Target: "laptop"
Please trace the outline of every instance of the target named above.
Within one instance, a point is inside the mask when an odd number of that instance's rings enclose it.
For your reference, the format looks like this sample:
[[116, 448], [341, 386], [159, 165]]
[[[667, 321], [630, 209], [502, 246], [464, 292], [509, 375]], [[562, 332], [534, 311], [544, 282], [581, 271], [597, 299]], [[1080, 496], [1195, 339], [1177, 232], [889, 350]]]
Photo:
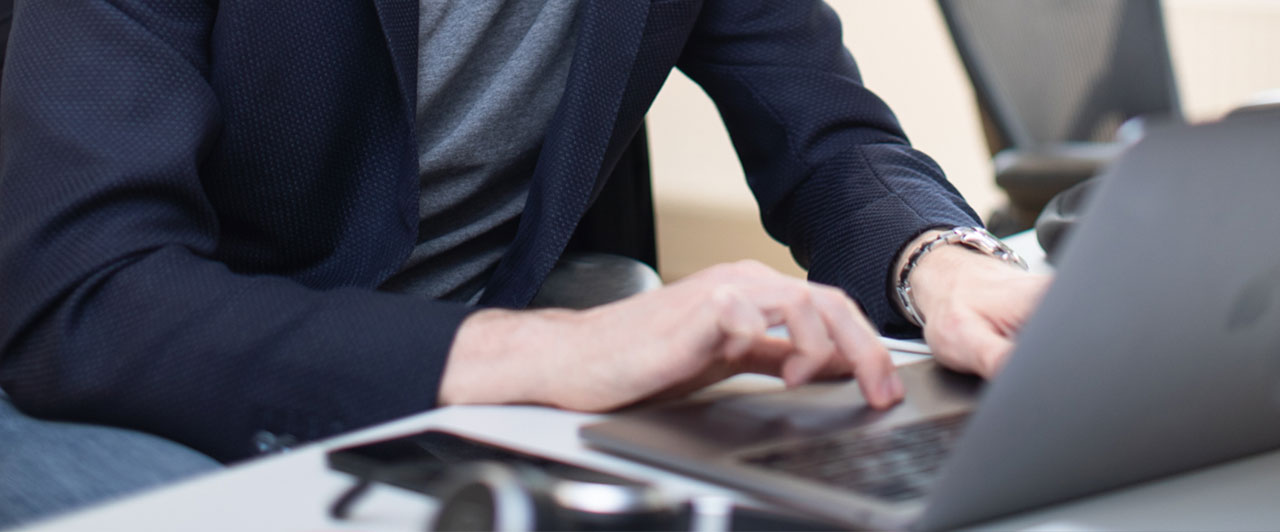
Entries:
[[1108, 168], [1083, 220], [1066, 243], [1055, 282], [1021, 333], [1017, 347], [998, 378], [985, 384], [927, 361], [900, 367], [908, 398], [887, 412], [868, 409], [853, 382], [819, 383], [784, 391], [694, 399], [624, 412], [581, 429], [581, 437], [597, 448], [724, 484], [851, 527], [934, 529], [952, 528], [1266, 451], [1280, 447], [1280, 193], [1280, 115], [1272, 114], [1156, 131]]

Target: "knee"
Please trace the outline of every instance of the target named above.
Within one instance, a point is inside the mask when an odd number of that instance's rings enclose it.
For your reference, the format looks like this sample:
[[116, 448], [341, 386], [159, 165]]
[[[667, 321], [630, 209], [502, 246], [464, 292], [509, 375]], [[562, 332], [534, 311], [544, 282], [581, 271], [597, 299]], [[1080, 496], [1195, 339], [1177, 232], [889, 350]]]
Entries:
[[5, 442], [0, 450], [0, 518], [0, 529], [134, 493], [220, 468], [216, 461], [182, 445], [145, 433], [110, 427], [39, 420], [22, 415], [0, 396], [0, 440]]

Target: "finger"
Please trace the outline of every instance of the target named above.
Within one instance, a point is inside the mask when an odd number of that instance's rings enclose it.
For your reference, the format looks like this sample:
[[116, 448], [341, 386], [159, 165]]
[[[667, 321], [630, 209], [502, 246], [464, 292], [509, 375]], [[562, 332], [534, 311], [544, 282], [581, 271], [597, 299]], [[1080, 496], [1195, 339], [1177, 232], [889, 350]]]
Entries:
[[973, 364], [973, 372], [982, 377], [988, 379], [994, 378], [1004, 364], [1014, 347], [1013, 343], [1008, 337], [989, 327], [976, 324], [962, 331], [959, 335], [960, 344], [956, 347], [961, 350], [961, 356], [966, 356]]
[[896, 371], [888, 351], [879, 340], [878, 335], [857, 306], [841, 290], [823, 287], [815, 292], [815, 299], [836, 344], [839, 356], [848, 361], [863, 393], [869, 404], [876, 408], [886, 408], [900, 401], [904, 395], [904, 386]]
[[827, 324], [814, 304], [813, 294], [809, 282], [788, 279], [785, 287], [787, 291], [775, 308], [781, 314], [783, 323], [787, 324], [794, 351], [783, 365], [782, 378], [791, 386], [807, 382], [819, 370], [823, 367], [836, 351], [836, 345], [831, 339]]
[[794, 352], [794, 346], [788, 339], [765, 336], [756, 339], [743, 357], [756, 360], [770, 360], [773, 367], [777, 369], [770, 373], [779, 374], [782, 361]]
[[817, 356], [804, 354], [797, 351], [793, 351], [785, 357], [779, 375], [788, 387], [795, 387], [806, 383], [814, 379], [817, 375], [828, 363], [830, 356], [820, 358]]
[[795, 351], [789, 340], [765, 336], [756, 340], [745, 353], [735, 360], [730, 361], [736, 372], [768, 375], [781, 378], [784, 364], [787, 359]]
[[1014, 343], [1002, 337], [998, 337], [998, 340], [992, 343], [999, 345], [994, 345], [984, 352], [983, 362], [978, 373], [987, 380], [993, 379], [1001, 372], [1014, 350]]
[[992, 324], [975, 316], [957, 314], [954, 318], [941, 320], [946, 323], [929, 324], [935, 358], [952, 369], [991, 378], [999, 371], [1014, 346], [1009, 339], [993, 328]]
[[1022, 279], [1008, 295], [1003, 299], [1011, 323], [1009, 329], [1004, 332], [1006, 336], [1012, 336], [1018, 332], [1038, 306], [1049, 286], [1051, 277], [1038, 275]]
[[834, 356], [811, 378], [816, 381], [825, 380], [842, 379], [847, 380], [853, 377], [853, 368], [851, 363], [843, 357], [839, 356]]
[[852, 364], [842, 357], [837, 355], [830, 356], [817, 367], [812, 367], [813, 358], [798, 356], [794, 351], [781, 358], [782, 366], [778, 369], [777, 374], [789, 386], [795, 386], [809, 382], [842, 378], [847, 379], [853, 376]]
[[765, 316], [746, 297], [741, 291], [729, 286], [720, 286], [713, 291], [712, 299], [719, 311], [719, 325], [724, 337], [722, 351], [726, 360], [735, 361], [745, 356], [760, 339], [764, 338], [767, 327]]

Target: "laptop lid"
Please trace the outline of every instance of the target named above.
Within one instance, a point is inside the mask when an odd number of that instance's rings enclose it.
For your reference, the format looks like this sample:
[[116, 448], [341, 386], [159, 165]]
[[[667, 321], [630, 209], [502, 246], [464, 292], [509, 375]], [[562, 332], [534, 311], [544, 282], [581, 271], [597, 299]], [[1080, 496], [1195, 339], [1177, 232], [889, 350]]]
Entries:
[[989, 387], [930, 495], [921, 528], [949, 528], [1200, 467], [1280, 447], [1280, 237], [1280, 115], [1270, 113], [1201, 126], [1160, 130], [1139, 144], [1106, 173], [1085, 218], [1067, 244], [1057, 280], [1021, 334], [1016, 351], [1002, 373]]

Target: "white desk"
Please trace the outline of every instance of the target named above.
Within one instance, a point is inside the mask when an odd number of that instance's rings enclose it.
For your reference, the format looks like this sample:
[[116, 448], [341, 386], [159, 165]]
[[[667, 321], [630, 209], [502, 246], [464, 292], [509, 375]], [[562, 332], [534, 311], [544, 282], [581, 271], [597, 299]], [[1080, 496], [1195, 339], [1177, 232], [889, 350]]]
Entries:
[[[676, 494], [709, 492], [734, 495], [724, 489], [583, 448], [576, 435], [579, 425], [599, 417], [536, 407], [451, 407], [419, 415], [268, 458], [258, 460], [172, 486], [43, 522], [29, 528], [34, 532], [103, 530], [214, 531], [421, 530], [433, 507], [425, 498], [389, 487], [378, 487], [358, 505], [352, 519], [344, 522], [328, 519], [327, 506], [352, 483], [347, 476], [329, 471], [324, 462], [325, 449], [435, 427], [447, 428], [534, 452], [630, 476], [648, 478]], [[993, 522], [983, 528], [1051, 530], [1251, 530], [1280, 529], [1280, 455], [1278, 451]], [[724, 383], [709, 393], [780, 387], [778, 380], [756, 376], [741, 376]], [[1027, 235], [1013, 241], [1024, 250], [1035, 244]], [[1027, 258], [1043, 268], [1038, 254]]]
[[[327, 518], [327, 505], [351, 484], [348, 477], [325, 469], [324, 450], [342, 444], [442, 426], [548, 455], [624, 474], [652, 479], [676, 493], [730, 493], [725, 490], [583, 448], [576, 437], [576, 427], [596, 417], [535, 407], [453, 407], [421, 415], [267, 459], [262, 459], [169, 487], [46, 522], [31, 529], [39, 532], [99, 530], [225, 532], [230, 531], [421, 530], [432, 508], [425, 498], [392, 488], [378, 488], [357, 506], [353, 518], [343, 523]], [[1019, 516], [983, 528], [1051, 530], [1263, 530], [1280, 528], [1280, 451]], [[744, 379], [732, 385], [771, 385], [763, 380]]]

